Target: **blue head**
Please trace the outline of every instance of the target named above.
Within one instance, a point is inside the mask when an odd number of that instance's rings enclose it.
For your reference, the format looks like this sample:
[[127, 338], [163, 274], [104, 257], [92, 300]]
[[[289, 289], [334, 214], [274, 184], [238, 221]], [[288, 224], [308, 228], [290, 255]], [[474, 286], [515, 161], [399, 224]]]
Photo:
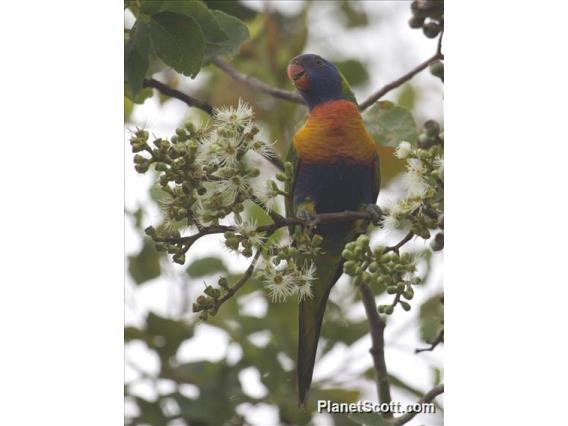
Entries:
[[335, 65], [315, 54], [303, 54], [294, 58], [289, 62], [287, 70], [288, 76], [308, 105], [310, 110], [318, 105], [329, 101], [341, 99], [347, 99], [343, 92], [343, 81], [341, 75]]

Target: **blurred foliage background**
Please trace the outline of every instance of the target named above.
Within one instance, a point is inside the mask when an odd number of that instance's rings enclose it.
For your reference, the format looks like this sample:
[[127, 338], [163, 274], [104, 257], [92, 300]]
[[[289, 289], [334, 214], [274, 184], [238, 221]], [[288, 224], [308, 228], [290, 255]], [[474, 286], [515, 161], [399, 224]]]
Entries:
[[[222, 274], [237, 278], [249, 262], [228, 253], [215, 235], [201, 240], [191, 250], [185, 266], [174, 265], [146, 238], [142, 229], [158, 220], [160, 195], [149, 176], [136, 175], [132, 170], [132, 154], [126, 145], [126, 326], [125, 423], [129, 425], [360, 424], [361, 420], [341, 414], [315, 414], [315, 401], [322, 398], [345, 403], [363, 399], [376, 400], [368, 324], [358, 294], [344, 276], [333, 290], [326, 314], [308, 411], [301, 410], [296, 406], [294, 364], [297, 347], [297, 302], [271, 303], [260, 283], [252, 279], [205, 324], [191, 312], [191, 304], [207, 282], [214, 282]], [[208, 120], [208, 114], [143, 86], [143, 78], [153, 78], [215, 106], [235, 105], [240, 97], [251, 104], [264, 138], [277, 141], [275, 148], [283, 159], [293, 134], [305, 119], [306, 107], [251, 90], [208, 62], [212, 55], [223, 55], [236, 69], [275, 87], [292, 90], [285, 71], [289, 59], [303, 52], [315, 52], [336, 63], [352, 85], [359, 101], [435, 53], [435, 42], [409, 26], [411, 2], [296, 1], [292, 2], [230, 1], [208, 1], [184, 9], [182, 2], [132, 0], [125, 3], [125, 138], [137, 127], [144, 127], [156, 135], [169, 136], [182, 122]], [[400, 312], [388, 319], [387, 354], [394, 400], [412, 402], [442, 379], [441, 348], [414, 355], [414, 349], [436, 339], [443, 325], [443, 306], [440, 259], [423, 242], [415, 241], [408, 245], [421, 255], [421, 274], [426, 278], [411, 312]], [[372, 132], [381, 144], [383, 183], [379, 204], [396, 201], [402, 190], [400, 176], [405, 164], [393, 155], [397, 137], [416, 138], [424, 121], [431, 119], [442, 121], [442, 83], [427, 70], [388, 95], [389, 107], [402, 109], [405, 123], [391, 123], [393, 134], [384, 133], [384, 126]], [[393, 231], [373, 233], [373, 242], [396, 243], [402, 236]], [[408, 424], [442, 424], [441, 409], [436, 415], [419, 416]], [[197, 28], [194, 23], [206, 22], [212, 15], [220, 25], [221, 36], [213, 23]], [[262, 210], [251, 208], [248, 214], [262, 223], [264, 219]], [[176, 39], [201, 38], [201, 43], [176, 45]], [[199, 61], [176, 61], [180, 54], [199, 56]], [[377, 110], [365, 116], [371, 127], [377, 123]], [[276, 168], [266, 162], [263, 173], [272, 174]]]

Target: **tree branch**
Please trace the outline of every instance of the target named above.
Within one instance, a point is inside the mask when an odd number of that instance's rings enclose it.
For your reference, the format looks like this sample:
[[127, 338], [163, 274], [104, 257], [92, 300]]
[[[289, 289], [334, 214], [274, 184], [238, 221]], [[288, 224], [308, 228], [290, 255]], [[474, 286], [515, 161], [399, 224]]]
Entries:
[[[440, 384], [432, 389], [424, 395], [421, 399], [416, 402], [419, 404], [424, 404], [432, 402], [434, 398], [444, 392], [444, 384]], [[407, 423], [415, 417], [420, 412], [416, 411], [416, 412], [412, 411], [405, 414], [396, 418], [393, 425], [399, 426], [403, 425]]]
[[388, 252], [392, 251], [398, 254], [400, 248], [414, 237], [414, 233], [410, 230], [408, 233], [400, 242], [393, 246], [386, 247], [384, 251], [384, 253], [388, 253]]
[[[297, 225], [301, 225], [312, 228], [320, 224], [354, 221], [355, 220], [372, 220], [371, 216], [368, 212], [350, 211], [333, 213], [324, 213], [313, 216], [311, 219], [306, 219], [294, 217], [290, 218], [286, 218], [276, 213], [272, 214], [273, 223], [256, 227], [256, 231], [260, 233], [266, 233], [270, 234], [280, 228]], [[211, 225], [199, 229], [197, 233], [193, 235], [182, 237], [153, 237], [154, 241], [159, 242], [178, 244], [180, 243], [184, 245], [184, 252], [187, 252], [193, 243], [203, 236], [228, 232], [238, 232], [238, 227], [234, 226], [220, 225]]]
[[416, 348], [415, 350], [415, 354], [417, 354], [421, 352], [432, 351], [436, 348], [439, 344], [444, 342], [444, 329], [442, 329], [434, 341], [428, 342], [431, 346], [424, 348]]
[[144, 79], [143, 83], [143, 87], [147, 87], [156, 89], [163, 94], [180, 100], [185, 103], [189, 106], [198, 108], [206, 112], [207, 114], [212, 115], [213, 113], [213, 107], [209, 103], [195, 98], [183, 93], [159, 81], [152, 78], [153, 79]]
[[428, 67], [432, 63], [438, 60], [443, 59], [444, 55], [440, 52], [436, 52], [434, 55], [425, 61], [418, 65], [416, 67], [399, 78], [389, 83], [384, 86], [379, 90], [370, 96], [364, 101], [359, 105], [359, 109], [363, 111], [375, 103], [379, 99], [385, 95], [392, 90], [400, 86], [409, 80], [417, 74]]
[[254, 271], [256, 265], [263, 249], [259, 248], [255, 254], [249, 266], [244, 273], [240, 279], [232, 286], [228, 289], [224, 296], [220, 298], [215, 301], [215, 308], [217, 309], [224, 303], [234, 295], [251, 277]]
[[236, 81], [240, 82], [251, 88], [267, 94], [275, 98], [281, 99], [300, 104], [304, 104], [302, 97], [293, 92], [280, 89], [271, 86], [254, 77], [242, 73], [228, 63], [216, 57], [212, 59], [212, 63], [227, 74]]
[[[154, 79], [145, 79], [143, 83], [144, 87], [154, 88], [164, 95], [172, 97], [182, 101], [189, 106], [198, 108], [206, 112], [207, 114], [212, 115], [214, 107], [210, 104], [208, 102], [197, 99], [188, 95]], [[282, 161], [273, 150], [270, 156], [263, 155], [264, 158], [280, 170], [284, 170], [284, 165]]]
[[[390, 387], [384, 352], [384, 331], [386, 324], [384, 320], [378, 313], [374, 295], [368, 284], [362, 283], [359, 287], [371, 331], [372, 346], [369, 352], [372, 354], [374, 366], [377, 378], [377, 386], [379, 401], [387, 404], [391, 402]], [[387, 417], [392, 417], [392, 413], [388, 412], [384, 414]]]

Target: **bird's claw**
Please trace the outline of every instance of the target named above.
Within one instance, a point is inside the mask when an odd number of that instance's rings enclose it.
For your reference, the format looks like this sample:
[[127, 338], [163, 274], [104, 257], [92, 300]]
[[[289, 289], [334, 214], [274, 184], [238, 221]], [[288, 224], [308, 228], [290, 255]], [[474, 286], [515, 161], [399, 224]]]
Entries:
[[384, 218], [384, 214], [383, 212], [378, 205], [374, 204], [370, 204], [366, 205], [365, 210], [369, 215], [372, 223], [377, 226], [382, 227], [383, 222]]
[[308, 229], [307, 230], [311, 232], [315, 227], [317, 224], [316, 216], [315, 216], [310, 212], [306, 209], [301, 209], [296, 213], [296, 217], [301, 220], [305, 222], [304, 226]]

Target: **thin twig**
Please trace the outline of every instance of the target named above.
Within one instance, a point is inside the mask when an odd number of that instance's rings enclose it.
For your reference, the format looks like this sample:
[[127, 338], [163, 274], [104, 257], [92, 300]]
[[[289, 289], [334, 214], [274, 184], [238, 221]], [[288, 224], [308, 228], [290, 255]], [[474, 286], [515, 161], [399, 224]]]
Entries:
[[[384, 348], [384, 331], [386, 324], [384, 320], [378, 313], [374, 295], [368, 284], [362, 283], [359, 287], [371, 331], [372, 346], [369, 352], [372, 354], [374, 366], [377, 378], [377, 386], [379, 401], [387, 404], [391, 402], [390, 387], [385, 359]], [[392, 413], [386, 412], [385, 417], [392, 417]]]
[[[297, 225], [300, 225], [314, 228], [316, 225], [323, 224], [354, 221], [355, 220], [371, 220], [370, 214], [366, 212], [352, 211], [345, 211], [334, 213], [324, 213], [316, 215], [309, 219], [297, 218], [298, 217], [286, 218], [276, 213], [270, 214], [274, 222], [269, 224], [256, 227], [256, 232], [270, 234], [280, 228]], [[238, 232], [238, 227], [225, 225], [211, 225], [201, 228], [195, 235], [180, 237], [153, 237], [154, 241], [159, 242], [184, 244], [184, 251], [187, 251], [193, 243], [203, 236], [228, 232]]]
[[263, 249], [259, 248], [253, 258], [247, 269], [239, 280], [232, 286], [228, 289], [224, 296], [220, 298], [215, 301], [215, 305], [216, 309], [217, 309], [230, 298], [249, 280], [253, 273], [255, 267]]
[[443, 27], [440, 34], [440, 35], [438, 39], [437, 50], [437, 54], [441, 55], [443, 58], [442, 49], [442, 43], [444, 31]]
[[428, 67], [432, 63], [438, 60], [443, 59], [444, 55], [440, 52], [436, 52], [432, 57], [423, 62], [401, 77], [387, 84], [379, 90], [370, 96], [364, 101], [359, 105], [359, 109], [363, 111], [375, 103], [379, 99], [385, 95], [392, 90], [400, 86], [409, 80], [417, 74]]
[[[437, 396], [444, 392], [444, 384], [440, 384], [429, 391], [423, 397], [417, 401], [417, 404], [424, 404], [432, 402]], [[410, 411], [396, 418], [393, 425], [399, 426], [403, 425], [407, 423], [415, 417], [421, 411]]]
[[198, 108], [206, 112], [207, 114], [212, 115], [213, 113], [213, 107], [209, 103], [195, 98], [183, 93], [157, 80], [153, 79], [145, 79], [143, 82], [143, 87], [155, 88], [156, 89], [163, 94], [180, 100], [185, 103], [189, 106]]
[[293, 92], [276, 88], [269, 85], [254, 77], [242, 73], [228, 63], [218, 58], [213, 58], [211, 62], [235, 80], [244, 84], [254, 89], [267, 94], [275, 98], [281, 99], [300, 104], [304, 104], [305, 103], [301, 96]]
[[444, 342], [444, 329], [441, 329], [439, 333], [435, 340], [431, 341], [433, 342], [427, 342], [431, 345], [430, 346], [425, 348], [416, 348], [415, 350], [415, 354], [417, 354], [421, 352], [432, 351], [436, 348], [439, 344]]
[[388, 252], [392, 251], [398, 254], [400, 248], [414, 237], [414, 233], [410, 230], [407, 234], [400, 242], [393, 246], [386, 247], [384, 251], [384, 253], [388, 253]]
[[[162, 94], [181, 100], [189, 106], [199, 108], [212, 116], [214, 107], [207, 102], [195, 98], [183, 93], [178, 90], [168, 86], [155, 79], [145, 79], [143, 83], [143, 87], [149, 87], [157, 89]], [[273, 152], [270, 156], [266, 155], [262, 156], [280, 170], [284, 170], [284, 165], [281, 159]]]

